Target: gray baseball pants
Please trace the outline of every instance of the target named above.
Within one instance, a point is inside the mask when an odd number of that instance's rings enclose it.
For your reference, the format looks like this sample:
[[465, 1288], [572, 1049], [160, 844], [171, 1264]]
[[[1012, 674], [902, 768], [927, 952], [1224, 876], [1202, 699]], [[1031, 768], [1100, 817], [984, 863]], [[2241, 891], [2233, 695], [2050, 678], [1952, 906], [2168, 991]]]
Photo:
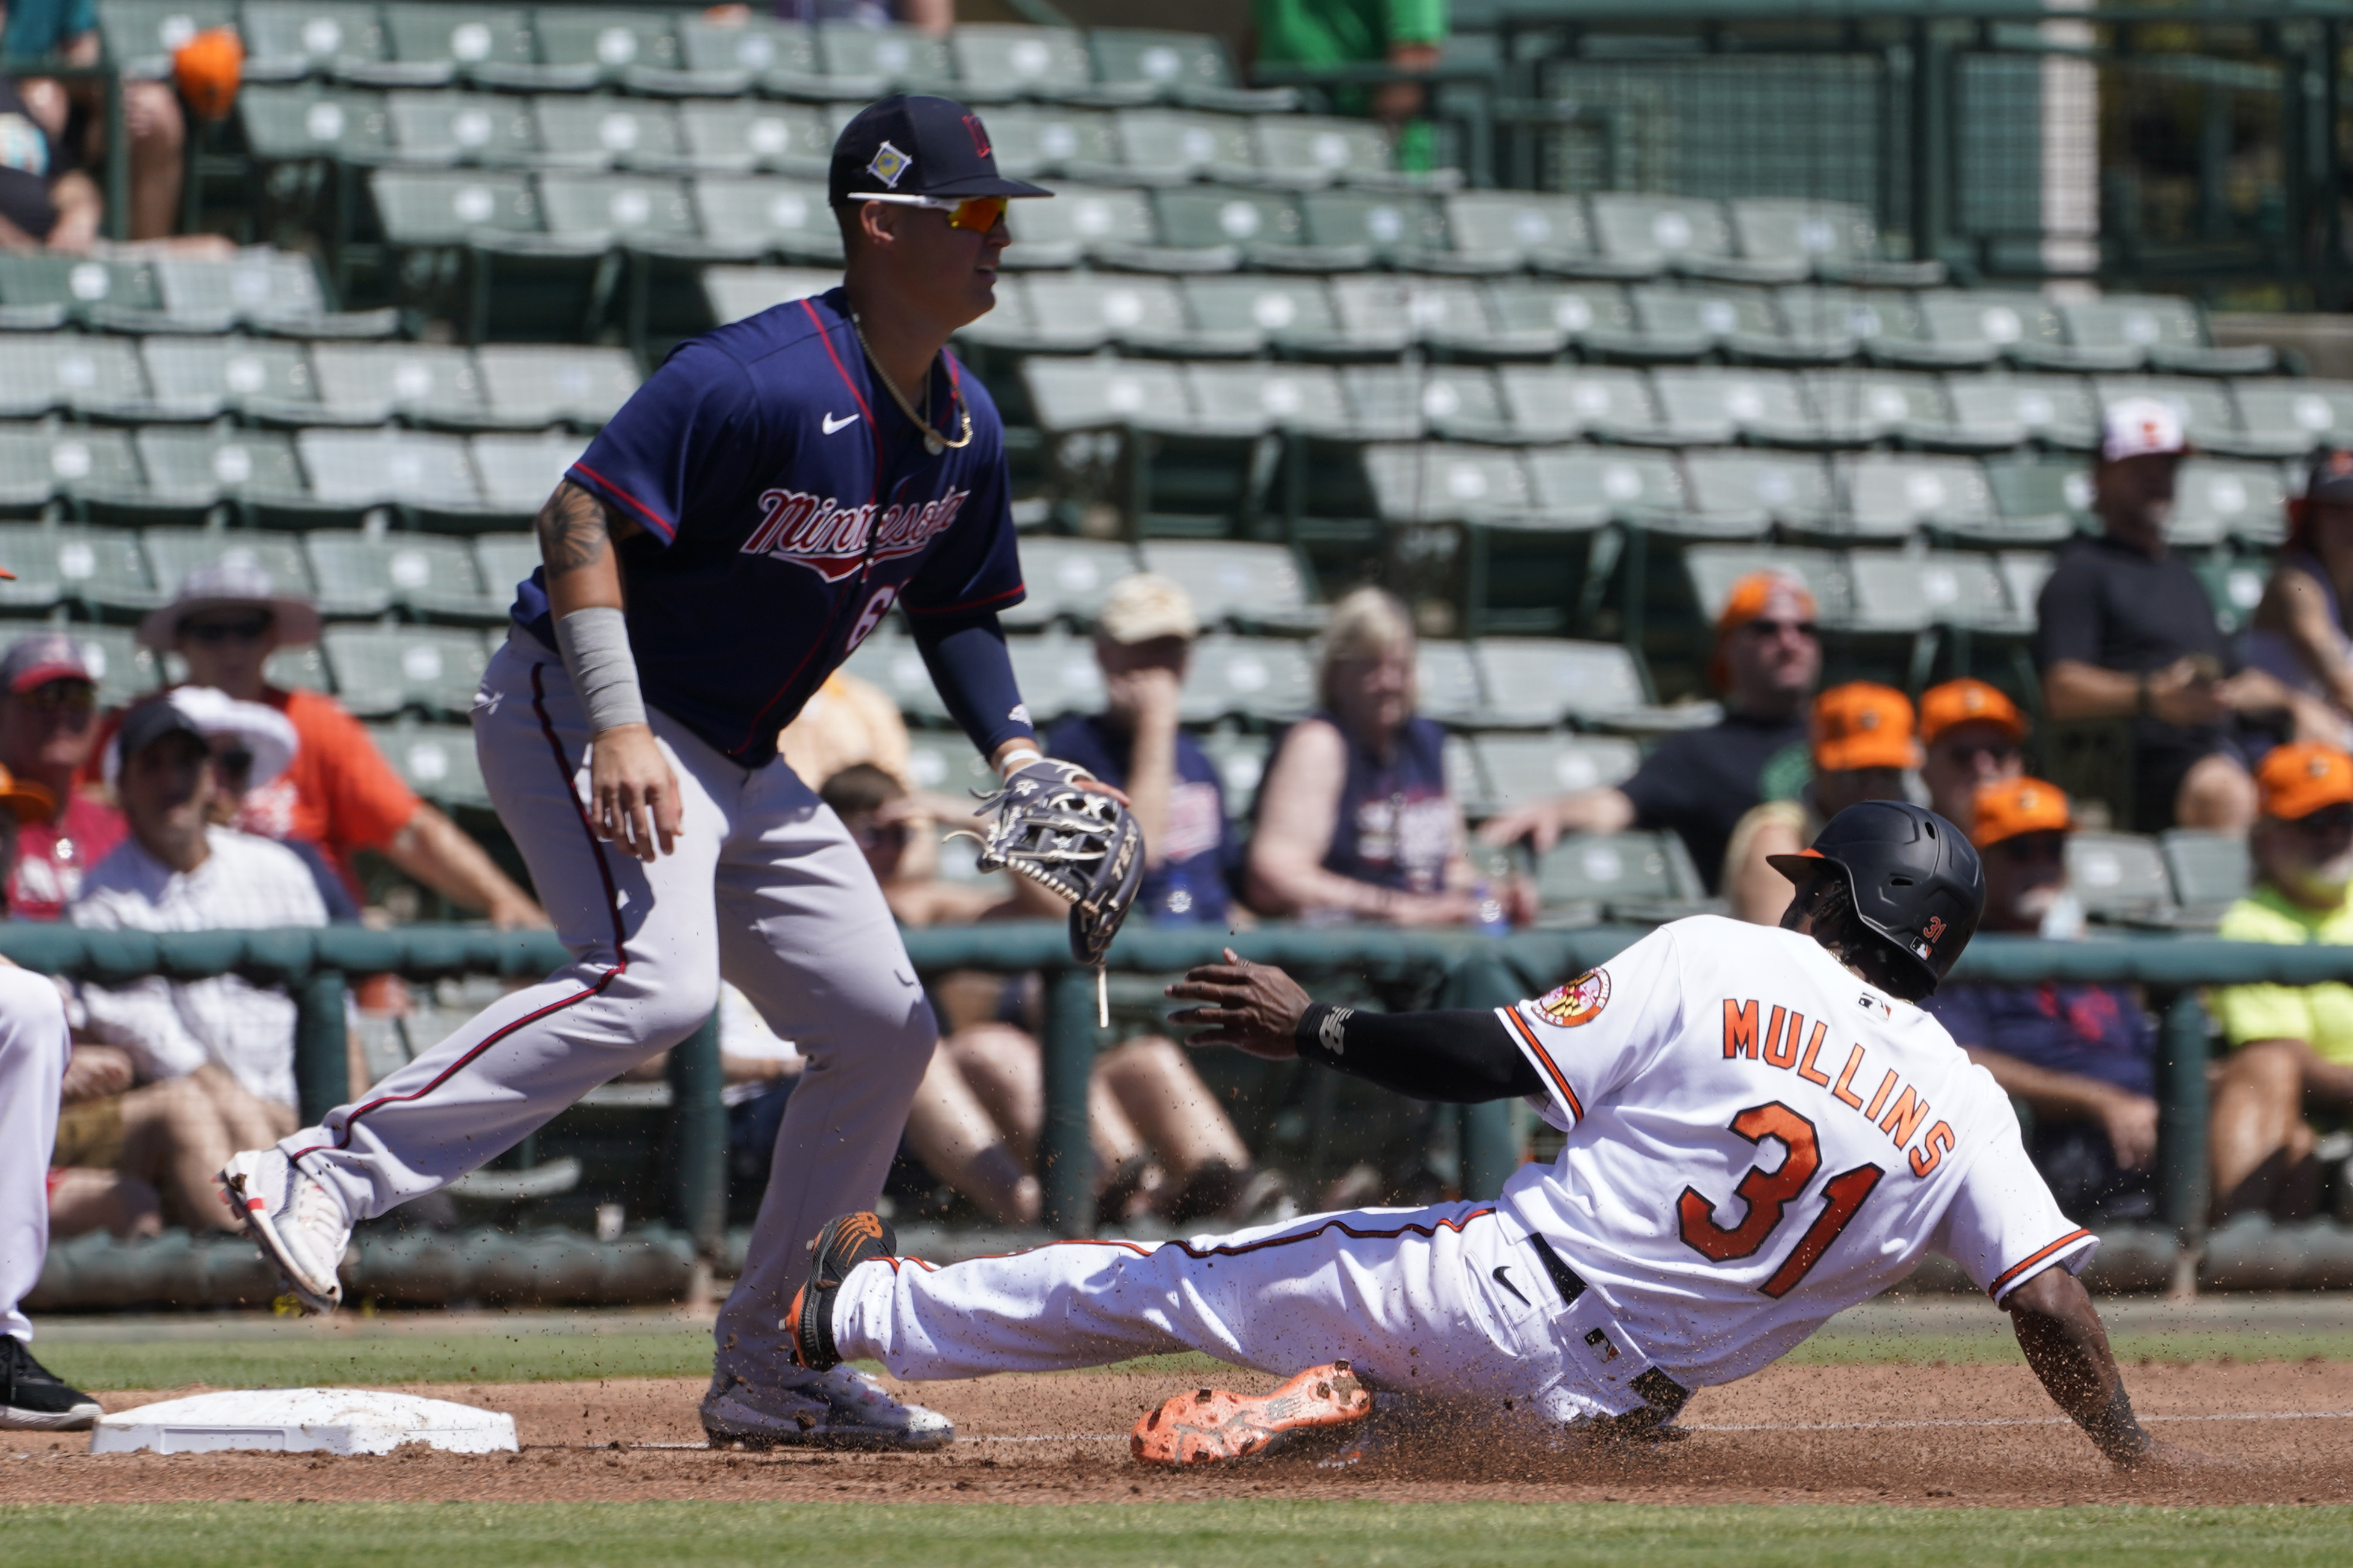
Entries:
[[681, 786], [683, 824], [672, 853], [648, 865], [594, 837], [586, 815], [590, 746], [586, 717], [558, 657], [518, 631], [488, 664], [471, 716], [486, 784], [574, 961], [539, 984], [507, 995], [441, 1043], [279, 1147], [338, 1192], [353, 1218], [375, 1217], [487, 1163], [595, 1087], [690, 1035], [714, 1008], [723, 973], [808, 1062], [782, 1123], [746, 1268], [716, 1323], [720, 1373], [772, 1384], [790, 1362], [779, 1323], [806, 1267], [805, 1244], [836, 1214], [873, 1206], [937, 1036], [933, 1016], [873, 875], [835, 814], [781, 761], [754, 770], [736, 765], [659, 710], [650, 721]]

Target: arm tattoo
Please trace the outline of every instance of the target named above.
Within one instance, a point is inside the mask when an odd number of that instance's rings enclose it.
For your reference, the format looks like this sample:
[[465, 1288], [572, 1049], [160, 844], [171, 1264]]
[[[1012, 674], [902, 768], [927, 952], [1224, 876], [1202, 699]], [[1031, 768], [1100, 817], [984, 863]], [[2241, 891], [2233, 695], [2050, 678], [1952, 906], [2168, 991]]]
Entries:
[[595, 564], [605, 556], [611, 535], [605, 506], [596, 497], [567, 479], [560, 483], [536, 518], [536, 531], [543, 561], [551, 575], [558, 575]]

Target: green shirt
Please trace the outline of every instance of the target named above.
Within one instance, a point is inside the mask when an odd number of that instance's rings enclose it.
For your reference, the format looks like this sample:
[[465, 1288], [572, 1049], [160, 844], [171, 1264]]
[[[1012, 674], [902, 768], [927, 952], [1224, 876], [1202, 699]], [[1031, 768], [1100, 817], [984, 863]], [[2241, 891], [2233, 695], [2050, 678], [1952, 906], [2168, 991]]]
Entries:
[[1267, 63], [1321, 65], [1377, 62], [1387, 58], [1390, 47], [1398, 44], [1441, 44], [1448, 36], [1448, 0], [1258, 0], [1255, 8], [1259, 60]]
[[[2305, 1040], [2319, 1059], [2353, 1066], [2353, 984], [2327, 983], [2307, 986], [2257, 984], [2217, 988], [2209, 1001], [2232, 1048], [2254, 1040], [2285, 1038]], [[2345, 903], [2331, 910], [2316, 910], [2293, 903], [2270, 888], [2260, 888], [2227, 910], [2218, 933], [2222, 940], [2295, 945], [2314, 944], [2353, 945], [2353, 889]]]

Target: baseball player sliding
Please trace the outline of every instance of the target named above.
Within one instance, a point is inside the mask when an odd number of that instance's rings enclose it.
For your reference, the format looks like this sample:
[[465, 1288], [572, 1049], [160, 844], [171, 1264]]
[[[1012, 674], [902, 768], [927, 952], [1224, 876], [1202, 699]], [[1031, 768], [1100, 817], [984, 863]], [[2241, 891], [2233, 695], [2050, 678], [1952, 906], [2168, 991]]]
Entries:
[[991, 309], [1008, 199], [1050, 193], [999, 175], [980, 119], [943, 98], [893, 97], [858, 113], [834, 148], [829, 191], [848, 251], [844, 287], [752, 317], [681, 345], [591, 443], [537, 519], [543, 564], [519, 590], [509, 639], [487, 668], [472, 714], [485, 781], [574, 959], [540, 984], [512, 994], [317, 1126], [231, 1160], [222, 1175], [252, 1235], [312, 1310], [332, 1310], [351, 1227], [480, 1167], [597, 1084], [686, 1037], [713, 1010], [723, 973], [809, 1062], [781, 1128], [744, 1273], [719, 1317], [714, 1378], [701, 1415], [714, 1439], [748, 1442], [936, 1447], [952, 1427], [849, 1369], [796, 1367], [778, 1327], [812, 1237], [828, 1216], [875, 1199], [934, 1043], [934, 1020], [866, 861], [836, 816], [776, 754], [776, 732], [895, 606], [903, 610], [946, 705], [1005, 781], [988, 856], [1071, 896], [1073, 947], [1098, 957], [1142, 872], [1134, 826], [1113, 795], [1040, 754], [996, 616], [1023, 596], [997, 411], [944, 347], [951, 332]]
[[1933, 990], [1974, 932], [1984, 896], [1976, 852], [1950, 823], [1907, 803], [1865, 803], [1836, 816], [1809, 851], [1775, 858], [1797, 889], [1778, 930], [1705, 916], [1669, 924], [1547, 996], [1490, 1012], [1366, 1015], [1314, 1004], [1280, 971], [1234, 962], [1194, 970], [1169, 994], [1202, 1003], [1175, 1019], [1208, 1027], [1198, 1039], [1277, 1058], [1301, 1055], [1420, 1099], [1463, 1102], [1526, 1094], [1567, 1137], [1556, 1163], [1520, 1169], [1497, 1200], [1324, 1215], [1233, 1235], [1164, 1243], [1072, 1242], [940, 1268], [895, 1255], [889, 1227], [870, 1213], [829, 1223], [786, 1320], [796, 1354], [810, 1368], [868, 1356], [914, 1380], [1070, 1368], [1186, 1348], [1293, 1378], [1274, 1394], [1181, 1394], [1138, 1424], [1137, 1456], [1176, 1464], [1257, 1453], [1288, 1434], [1363, 1421], [1379, 1389], [1533, 1439], [1657, 1436], [1695, 1389], [1757, 1372], [1837, 1312], [1894, 1284], [1930, 1248], [1954, 1258], [2010, 1315], [2029, 1363], [2052, 1397], [2119, 1466], [2168, 1457], [2136, 1420], [2097, 1316], [2075, 1276], [2097, 1241], [2064, 1218], [2026, 1156], [2006, 1097], [1915, 1002]]

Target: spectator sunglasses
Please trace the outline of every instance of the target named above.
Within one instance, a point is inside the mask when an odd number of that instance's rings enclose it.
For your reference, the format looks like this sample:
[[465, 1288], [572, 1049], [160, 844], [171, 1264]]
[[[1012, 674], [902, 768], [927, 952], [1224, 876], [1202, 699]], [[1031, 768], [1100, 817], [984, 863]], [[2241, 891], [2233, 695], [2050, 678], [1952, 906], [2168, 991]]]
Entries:
[[1767, 618], [1757, 618], [1746, 623], [1746, 629], [1763, 639], [1775, 639], [1787, 633], [1794, 633], [1809, 638], [1816, 637], [1819, 630], [1818, 623], [1811, 620], [1778, 620]]
[[986, 236], [1002, 220], [1009, 204], [1005, 196], [981, 196], [953, 200], [912, 194], [862, 194], [856, 199], [947, 212], [949, 226]]
[[191, 619], [182, 623], [179, 634], [200, 643], [216, 644], [230, 641], [252, 642], [260, 640], [269, 630], [273, 618], [267, 611], [259, 614], [232, 619], [203, 620]]

